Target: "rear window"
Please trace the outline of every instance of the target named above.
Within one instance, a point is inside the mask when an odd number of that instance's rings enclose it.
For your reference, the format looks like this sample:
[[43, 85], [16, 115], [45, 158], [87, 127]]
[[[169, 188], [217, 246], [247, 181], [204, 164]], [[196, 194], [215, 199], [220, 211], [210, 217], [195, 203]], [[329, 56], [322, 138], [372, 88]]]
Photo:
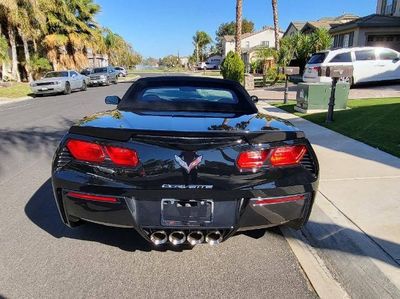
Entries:
[[156, 102], [161, 103], [188, 103], [186, 104], [195, 103], [216, 103], [235, 104], [238, 102], [237, 97], [232, 91], [226, 89], [212, 88], [199, 87], [189, 86], [180, 87], [176, 86], [177, 87], [163, 87], [151, 88], [145, 89], [142, 93], [139, 98], [139, 102], [144, 103]]
[[223, 112], [249, 114], [257, 112], [246, 91], [240, 85], [226, 81], [221, 80], [217, 82], [201, 79], [185, 78], [174, 80], [165, 78], [161, 79], [149, 79], [145, 78], [134, 83], [124, 96], [118, 108], [122, 110], [141, 111], [157, 111], [218, 112]]
[[374, 60], [376, 59], [375, 55], [375, 51], [373, 50], [363, 50], [361, 51], [357, 51], [355, 52], [356, 60], [359, 61], [365, 61]]
[[338, 54], [331, 59], [330, 62], [352, 62], [351, 53], [349, 52], [345, 52], [347, 53], [342, 53]]
[[312, 55], [307, 64], [316, 64], [323, 63], [326, 57], [327, 53], [316, 53]]

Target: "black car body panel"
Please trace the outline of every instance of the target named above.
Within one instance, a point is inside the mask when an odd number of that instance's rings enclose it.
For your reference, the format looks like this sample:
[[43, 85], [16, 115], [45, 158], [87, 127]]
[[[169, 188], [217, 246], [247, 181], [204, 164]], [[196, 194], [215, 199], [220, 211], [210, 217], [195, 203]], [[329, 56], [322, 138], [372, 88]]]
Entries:
[[[205, 233], [216, 230], [221, 232], [224, 240], [237, 231], [287, 224], [297, 228], [301, 227], [308, 219], [318, 185], [318, 164], [314, 151], [302, 132], [288, 122], [257, 112], [247, 93], [240, 85], [226, 80], [173, 77], [163, 78], [148, 78], [139, 80], [139, 89], [150, 84], [198, 84], [212, 86], [227, 86], [241, 93], [248, 105], [249, 114], [235, 112], [142, 110], [126, 109], [123, 99], [117, 109], [95, 114], [85, 118], [71, 128], [62, 140], [54, 156], [52, 175], [53, 188], [60, 213], [64, 223], [72, 227], [84, 221], [88, 221], [110, 225], [134, 228], [147, 239], [156, 231], [164, 231], [168, 234], [176, 230], [186, 233], [198, 230]], [[117, 166], [107, 159], [100, 163], [81, 161], [72, 156], [66, 145], [70, 139], [85, 141], [103, 146], [116, 146], [136, 151], [140, 162], [134, 167]], [[244, 151], [268, 151], [274, 148], [301, 145], [307, 149], [299, 164], [279, 168], [266, 163], [256, 169], [238, 169], [238, 155]], [[116, 197], [116, 202], [102, 202], [73, 197], [70, 192]], [[189, 171], [187, 167], [194, 159], [199, 163]], [[267, 204], [258, 204], [260, 199], [267, 199]], [[284, 200], [296, 196], [295, 200]], [[138, 88], [135, 84], [130, 89]]]

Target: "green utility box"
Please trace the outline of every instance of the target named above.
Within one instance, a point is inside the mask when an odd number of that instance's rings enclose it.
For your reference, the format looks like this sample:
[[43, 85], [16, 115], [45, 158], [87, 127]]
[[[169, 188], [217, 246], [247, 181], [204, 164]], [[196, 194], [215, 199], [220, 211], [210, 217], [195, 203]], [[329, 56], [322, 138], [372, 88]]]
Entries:
[[[311, 113], [327, 111], [331, 93], [331, 84], [327, 83], [299, 83], [297, 91], [297, 103], [294, 110], [304, 113]], [[336, 87], [335, 98], [335, 110], [341, 110], [346, 109], [348, 96], [350, 87], [348, 83], [338, 83]]]

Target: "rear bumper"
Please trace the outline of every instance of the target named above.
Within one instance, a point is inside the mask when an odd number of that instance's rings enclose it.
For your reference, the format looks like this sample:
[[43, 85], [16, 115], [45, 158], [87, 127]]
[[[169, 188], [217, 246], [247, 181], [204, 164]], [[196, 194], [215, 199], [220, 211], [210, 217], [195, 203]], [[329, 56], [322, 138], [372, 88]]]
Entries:
[[[134, 228], [144, 237], [148, 239], [148, 231], [161, 230], [207, 230], [218, 229], [232, 233], [236, 231], [263, 228], [279, 225], [294, 221], [300, 226], [308, 219], [314, 198], [317, 182], [304, 185], [277, 188], [273, 183], [244, 190], [199, 190], [181, 189], [139, 190], [123, 184], [86, 175], [70, 170], [60, 170], [53, 173], [52, 180], [53, 188], [58, 208], [62, 219], [65, 224], [71, 227], [75, 226], [81, 220], [113, 226]], [[161, 216], [161, 199], [193, 200], [211, 199], [214, 203], [212, 221], [198, 225], [162, 225]], [[69, 191], [117, 197], [118, 202], [112, 203], [81, 199], [68, 196]], [[304, 199], [294, 201], [260, 205], [255, 204], [258, 198], [273, 198], [299, 194], [305, 195]]]

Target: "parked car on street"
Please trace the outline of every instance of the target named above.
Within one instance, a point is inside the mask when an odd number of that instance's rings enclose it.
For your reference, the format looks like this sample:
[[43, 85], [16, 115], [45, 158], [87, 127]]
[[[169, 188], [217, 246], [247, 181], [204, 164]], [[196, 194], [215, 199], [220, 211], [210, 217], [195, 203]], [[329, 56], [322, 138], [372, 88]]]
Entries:
[[121, 67], [117, 67], [119, 66], [115, 67], [115, 70], [118, 72], [118, 76], [126, 77], [128, 74], [127, 70], [125, 68]]
[[31, 82], [30, 86], [32, 91], [34, 95], [52, 94], [59, 93], [68, 94], [75, 90], [81, 90], [83, 91], [87, 89], [88, 81], [88, 77], [84, 76], [73, 70], [66, 70], [64, 71], [54, 71], [46, 73], [42, 79]]
[[400, 53], [391, 49], [379, 47], [357, 47], [353, 48], [347, 48], [320, 52], [313, 54], [307, 63], [303, 76], [303, 82], [331, 82], [331, 78], [318, 75], [321, 68], [338, 65], [353, 66], [354, 70], [351, 78], [346, 77], [341, 79], [352, 85], [362, 83], [382, 81], [400, 80]]
[[90, 86], [101, 85], [109, 85], [112, 83], [117, 84], [118, 82], [118, 73], [113, 67], [109, 66], [105, 67], [102, 67], [94, 68], [90, 74], [89, 75], [89, 84]]
[[83, 69], [80, 73], [83, 75], [88, 76], [92, 73], [93, 69], [91, 68], [87, 68]]
[[68, 227], [74, 227], [89, 221], [110, 226], [135, 228], [142, 237], [156, 245], [168, 243], [177, 246], [187, 244], [193, 245], [204, 243], [214, 245], [226, 240], [238, 231], [243, 231], [285, 225], [298, 229], [302, 227], [308, 220], [317, 191], [319, 176], [318, 161], [311, 145], [304, 133], [285, 120], [274, 118], [259, 111], [254, 103], [258, 98], [251, 97], [240, 83], [228, 80], [209, 78], [170, 76], [140, 78], [131, 86], [121, 100], [118, 96], [108, 96], [105, 100], [106, 104], [117, 105], [116, 109], [101, 112], [85, 118], [71, 127], [60, 143], [52, 163], [52, 182], [55, 200], [62, 220]]

